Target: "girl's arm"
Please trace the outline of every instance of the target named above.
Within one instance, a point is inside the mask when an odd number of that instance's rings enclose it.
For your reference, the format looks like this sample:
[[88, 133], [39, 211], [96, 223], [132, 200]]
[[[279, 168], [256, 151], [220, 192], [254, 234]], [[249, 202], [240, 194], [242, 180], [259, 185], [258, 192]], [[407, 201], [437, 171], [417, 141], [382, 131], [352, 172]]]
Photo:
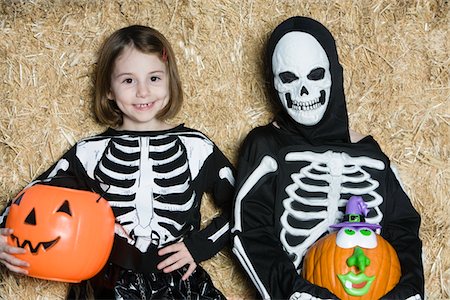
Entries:
[[206, 260], [218, 253], [224, 247], [230, 244], [230, 219], [232, 207], [232, 202], [234, 191], [234, 169], [232, 165], [222, 152], [214, 145], [213, 153], [208, 158], [203, 169], [198, 179], [204, 187], [205, 192], [210, 193], [215, 204], [221, 211], [205, 228], [197, 232], [193, 232], [184, 239], [185, 244], [194, 259], [196, 263]]

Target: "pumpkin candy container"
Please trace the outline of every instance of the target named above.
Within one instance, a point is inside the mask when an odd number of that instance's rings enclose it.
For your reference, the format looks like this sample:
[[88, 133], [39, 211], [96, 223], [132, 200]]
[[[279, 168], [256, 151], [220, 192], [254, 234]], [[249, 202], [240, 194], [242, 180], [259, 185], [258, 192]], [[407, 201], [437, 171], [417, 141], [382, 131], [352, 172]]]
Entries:
[[78, 282], [92, 277], [100, 271], [108, 259], [113, 244], [115, 219], [108, 202], [97, 194], [92, 192], [37, 184], [22, 191], [12, 202], [5, 226], [14, 230], [13, 234], [8, 237], [8, 244], [28, 250], [25, 254], [16, 254], [18, 258], [26, 261], [31, 265], [27, 269], [30, 276], [43, 279], [68, 282]]
[[318, 240], [306, 253], [302, 270], [302, 276], [312, 283], [326, 288], [341, 299], [378, 299], [387, 293], [398, 283], [401, 273], [400, 265], [396, 252], [388, 242], [373, 230], [381, 228], [379, 225], [366, 223], [364, 219], [368, 212], [367, 205], [361, 197], [353, 196], [348, 201], [343, 222], [332, 226], [338, 230]]

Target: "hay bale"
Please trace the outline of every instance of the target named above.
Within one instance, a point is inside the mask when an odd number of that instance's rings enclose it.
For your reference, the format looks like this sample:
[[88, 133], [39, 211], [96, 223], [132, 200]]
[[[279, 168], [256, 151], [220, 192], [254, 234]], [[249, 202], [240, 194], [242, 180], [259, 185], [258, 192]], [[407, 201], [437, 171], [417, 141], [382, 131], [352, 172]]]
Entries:
[[[406, 190], [422, 217], [421, 237], [424, 243], [426, 286], [429, 299], [450, 298], [450, 239], [449, 170], [449, 4], [446, 0], [412, 1], [377, 0], [345, 1], [282, 1], [270, 2], [259, 0], [177, 1], [90, 1], [4, 0], [0, 6], [0, 74], [1, 78], [0, 133], [0, 207], [4, 205], [31, 180], [45, 170], [80, 138], [100, 132], [105, 129], [95, 123], [91, 109], [94, 67], [99, 46], [106, 36], [118, 28], [135, 23], [150, 25], [160, 30], [171, 41], [177, 56], [187, 102], [173, 122], [183, 122], [208, 134], [235, 164], [240, 143], [250, 129], [267, 122], [271, 117], [263, 86], [261, 52], [268, 34], [281, 21], [291, 15], [311, 16], [327, 25], [336, 38], [339, 53], [344, 69], [345, 86], [351, 127], [362, 133], [374, 135], [387, 154], [397, 165]], [[225, 250], [204, 265], [217, 285], [230, 299], [253, 299], [255, 291], [229, 251]], [[67, 285], [13, 275], [1, 268], [0, 294], [9, 299], [63, 299]], [[206, 223], [216, 211], [206, 196], [202, 209]]]

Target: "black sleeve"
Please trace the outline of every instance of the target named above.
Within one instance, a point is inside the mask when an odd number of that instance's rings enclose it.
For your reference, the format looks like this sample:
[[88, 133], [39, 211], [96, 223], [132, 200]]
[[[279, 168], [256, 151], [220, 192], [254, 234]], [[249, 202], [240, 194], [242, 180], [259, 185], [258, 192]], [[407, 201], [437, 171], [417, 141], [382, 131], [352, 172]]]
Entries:
[[396, 287], [382, 299], [406, 299], [413, 296], [417, 299], [424, 298], [424, 279], [422, 259], [422, 243], [419, 237], [420, 217], [412, 205], [410, 200], [403, 190], [392, 169], [389, 170], [386, 182], [388, 189], [387, 207], [384, 217], [381, 235], [391, 244], [396, 251], [398, 255], [401, 267], [401, 277], [399, 282]]
[[235, 171], [232, 165], [222, 152], [215, 146], [213, 152], [207, 160], [204, 167], [201, 172], [200, 177], [203, 182], [200, 184], [205, 187], [205, 192], [210, 193], [216, 206], [221, 210], [221, 214], [217, 216], [203, 229], [199, 231], [194, 231], [184, 239], [184, 243], [197, 263], [208, 259], [220, 251], [225, 246], [229, 244], [230, 240], [230, 218], [232, 206], [232, 200], [234, 192]]
[[[94, 185], [90, 182], [89, 182], [79, 161], [76, 156], [76, 145], [68, 151], [53, 165], [47, 170], [26, 186], [25, 188], [32, 186], [36, 184], [41, 184], [64, 187], [83, 190], [94, 190]], [[0, 227], [4, 227], [6, 222], [7, 215], [9, 211], [9, 207], [12, 201], [11, 199], [0, 215]]]
[[295, 293], [305, 293], [311, 296], [324, 299], [337, 298], [326, 289], [312, 284], [302, 278], [297, 272], [294, 265], [284, 250], [275, 230], [275, 213], [277, 165], [276, 159], [270, 155], [258, 153], [258, 149], [267, 149], [266, 143], [250, 138], [245, 141], [240, 154], [240, 160], [238, 166], [237, 190], [236, 191], [232, 233], [233, 239], [233, 252], [239, 260], [261, 295], [265, 299], [288, 299]]

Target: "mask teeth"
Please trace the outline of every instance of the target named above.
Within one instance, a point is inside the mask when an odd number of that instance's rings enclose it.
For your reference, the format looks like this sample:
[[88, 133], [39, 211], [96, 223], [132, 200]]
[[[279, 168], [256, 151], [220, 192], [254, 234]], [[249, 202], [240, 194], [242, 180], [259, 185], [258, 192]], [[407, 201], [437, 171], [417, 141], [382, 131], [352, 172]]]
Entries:
[[[313, 100], [307, 103], [297, 102], [295, 104], [297, 108], [303, 111], [308, 110], [315, 109], [319, 107], [320, 105], [324, 105], [325, 103], [325, 91], [321, 89], [319, 99]], [[294, 103], [291, 98], [291, 94], [286, 92], [285, 96], [287, 103], [288, 108], [292, 108], [294, 105]]]

